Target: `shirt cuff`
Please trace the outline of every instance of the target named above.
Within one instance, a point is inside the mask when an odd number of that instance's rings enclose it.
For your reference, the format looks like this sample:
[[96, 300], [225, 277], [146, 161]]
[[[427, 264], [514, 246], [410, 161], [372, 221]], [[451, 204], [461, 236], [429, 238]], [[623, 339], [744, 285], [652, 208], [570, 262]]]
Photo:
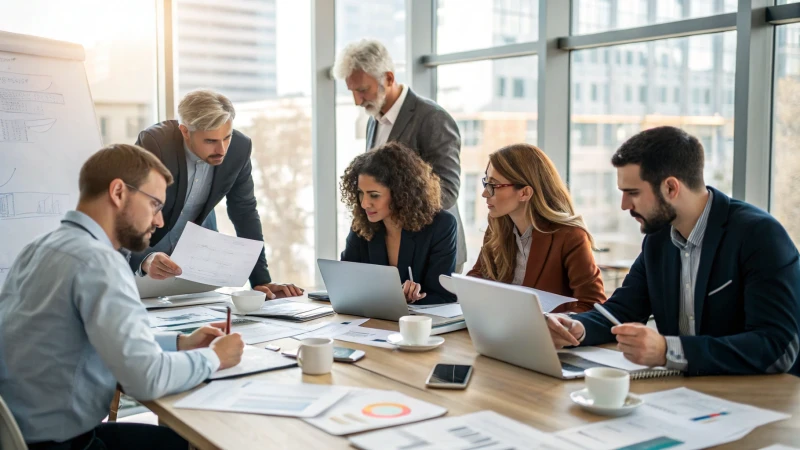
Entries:
[[166, 332], [158, 332], [154, 333], [156, 341], [159, 344], [163, 351], [178, 351], [177, 346], [177, 336], [181, 333], [168, 331]]
[[143, 272], [142, 266], [145, 261], [155, 252], [152, 252], [148, 254], [141, 260], [139, 267], [135, 273], [137, 276], [142, 277], [146, 276], [146, 273]]
[[197, 352], [201, 354], [207, 361], [209, 367], [212, 373], [217, 371], [220, 367], [221, 363], [215, 351], [208, 347], [192, 350], [190, 352]]
[[674, 369], [682, 371], [686, 371], [688, 367], [688, 362], [685, 357], [680, 337], [674, 336], [666, 336], [665, 338], [667, 346], [666, 357], [666, 367], [669, 369]]

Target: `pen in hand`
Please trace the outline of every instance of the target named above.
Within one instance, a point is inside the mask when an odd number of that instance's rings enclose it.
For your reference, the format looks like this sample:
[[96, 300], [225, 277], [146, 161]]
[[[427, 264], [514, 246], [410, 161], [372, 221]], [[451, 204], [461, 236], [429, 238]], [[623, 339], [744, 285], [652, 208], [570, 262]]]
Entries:
[[231, 310], [230, 305], [226, 307], [227, 314], [226, 323], [225, 334], [229, 336], [231, 329]]
[[413, 284], [414, 282], [413, 275], [411, 267], [412, 266], [408, 266], [409, 281], [410, 280]]
[[614, 325], [618, 326], [623, 324], [616, 318], [605, 308], [600, 304], [595, 302], [594, 307], [598, 312], [599, 312]]

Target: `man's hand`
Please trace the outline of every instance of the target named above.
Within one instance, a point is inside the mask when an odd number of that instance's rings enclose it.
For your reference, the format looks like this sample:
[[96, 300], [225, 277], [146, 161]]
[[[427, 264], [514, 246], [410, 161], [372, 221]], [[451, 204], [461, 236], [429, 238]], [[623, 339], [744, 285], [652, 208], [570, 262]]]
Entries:
[[408, 303], [414, 303], [426, 297], [427, 293], [420, 293], [422, 287], [420, 283], [415, 283], [409, 280], [407, 280], [402, 286], [404, 294]]
[[580, 340], [585, 333], [585, 329], [582, 323], [576, 320], [571, 319], [567, 315], [559, 314], [550, 314], [546, 313], [545, 316], [554, 346], [558, 349], [568, 346], [576, 346], [580, 345]]
[[204, 326], [187, 335], [180, 335], [177, 346], [179, 351], [189, 350], [208, 347], [212, 341], [218, 337], [225, 335], [223, 330], [226, 326], [226, 322], [219, 322], [215, 323], [211, 323], [210, 326]]
[[216, 353], [220, 361], [220, 365], [219, 370], [229, 368], [237, 365], [241, 360], [243, 352], [245, 346], [240, 334], [236, 333], [220, 337], [215, 340], [210, 344], [210, 348]]
[[304, 291], [304, 290], [292, 284], [287, 284], [270, 283], [256, 286], [252, 289], [265, 293], [268, 299], [302, 296]]
[[667, 346], [665, 338], [655, 330], [639, 323], [627, 323], [611, 328], [611, 332], [617, 336], [618, 348], [624, 355], [629, 360], [634, 363], [650, 367], [666, 365], [666, 352]]
[[148, 256], [142, 264], [142, 271], [152, 278], [157, 280], [161, 280], [177, 276], [182, 274], [181, 268], [169, 258], [169, 256], [161, 252], [157, 252]]

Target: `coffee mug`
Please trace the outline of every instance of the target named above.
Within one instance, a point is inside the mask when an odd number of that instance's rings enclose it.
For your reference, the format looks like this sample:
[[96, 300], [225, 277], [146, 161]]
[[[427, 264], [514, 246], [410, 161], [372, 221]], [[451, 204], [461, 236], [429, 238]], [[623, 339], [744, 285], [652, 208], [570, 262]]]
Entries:
[[399, 328], [404, 342], [413, 345], [421, 345], [426, 343], [431, 333], [432, 325], [432, 321], [431, 317], [423, 316], [404, 316], [399, 319]]
[[297, 362], [304, 374], [313, 375], [320, 375], [330, 373], [332, 368], [333, 360], [333, 339], [329, 338], [308, 338], [301, 341], [297, 354]]
[[620, 369], [600, 367], [595, 367], [585, 370], [584, 374], [586, 387], [591, 398], [593, 398], [595, 406], [615, 408], [621, 407], [624, 403], [629, 391], [630, 380], [630, 376], [628, 372]]

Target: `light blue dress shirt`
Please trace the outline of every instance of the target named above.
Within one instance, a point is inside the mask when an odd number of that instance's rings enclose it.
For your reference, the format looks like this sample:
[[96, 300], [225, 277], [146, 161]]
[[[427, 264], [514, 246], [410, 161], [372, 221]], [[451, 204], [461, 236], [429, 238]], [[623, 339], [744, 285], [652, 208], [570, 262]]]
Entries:
[[38, 238], [24, 248], [14, 263], [0, 292], [0, 394], [9, 406], [27, 442], [63, 441], [84, 433], [98, 426], [106, 415], [118, 381], [126, 393], [140, 400], [153, 399], [192, 388], [208, 378], [219, 366], [220, 362], [214, 351], [208, 348], [181, 352], [176, 351], [177, 333], [154, 333], [150, 327], [147, 313], [139, 298], [132, 274], [124, 256], [116, 250], [102, 228], [88, 216], [80, 212], [70, 210], [57, 230]]

